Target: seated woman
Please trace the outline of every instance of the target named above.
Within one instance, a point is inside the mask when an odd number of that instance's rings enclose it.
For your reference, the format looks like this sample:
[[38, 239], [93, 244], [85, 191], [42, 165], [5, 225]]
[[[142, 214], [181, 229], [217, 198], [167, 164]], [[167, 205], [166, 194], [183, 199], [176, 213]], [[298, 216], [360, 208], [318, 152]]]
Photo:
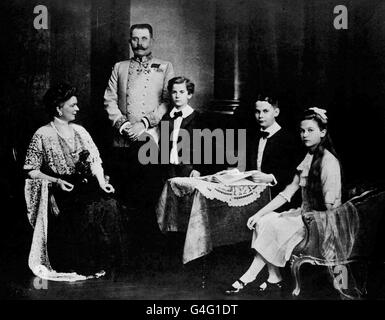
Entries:
[[[33, 136], [27, 151], [24, 168], [33, 182], [51, 183], [53, 187], [45, 194], [26, 186], [27, 207], [31, 207], [35, 199], [40, 197], [39, 203], [50, 202], [40, 214], [43, 218], [34, 218], [35, 223], [43, 221], [35, 231], [29, 259], [29, 265], [33, 272], [39, 276], [53, 280], [64, 280], [72, 281], [83, 278], [79, 273], [89, 275], [101, 270], [114, 267], [126, 257], [126, 237], [123, 228], [125, 224], [120, 212], [118, 204], [111, 196], [115, 189], [105, 179], [99, 152], [90, 135], [82, 126], [73, 123], [79, 110], [77, 105], [76, 88], [63, 83], [49, 89], [44, 97], [44, 102], [49, 113], [52, 118], [51, 122], [37, 130]], [[55, 270], [62, 272], [74, 271], [75, 277], [66, 277], [65, 273], [57, 274]], [[48, 221], [48, 231], [44, 222]], [[39, 231], [39, 236], [35, 235]]]
[[[248, 219], [247, 225], [250, 230], [254, 230], [252, 241], [252, 248], [256, 250], [256, 255], [248, 270], [225, 291], [226, 294], [237, 294], [249, 283], [254, 280], [266, 264], [269, 275], [267, 280], [258, 289], [259, 293], [276, 292], [281, 290], [283, 281], [279, 271], [279, 267], [284, 267], [296, 245], [304, 239], [305, 233], [305, 228], [302, 218], [303, 213], [314, 210], [326, 210], [338, 207], [341, 203], [341, 173], [340, 166], [327, 129], [327, 118], [325, 109], [311, 108], [304, 113], [300, 126], [301, 138], [308, 152], [304, 159], [297, 168], [297, 171], [292, 182], [268, 204]], [[301, 188], [302, 192], [302, 204], [300, 208], [279, 213], [273, 212], [290, 200], [296, 191]]]

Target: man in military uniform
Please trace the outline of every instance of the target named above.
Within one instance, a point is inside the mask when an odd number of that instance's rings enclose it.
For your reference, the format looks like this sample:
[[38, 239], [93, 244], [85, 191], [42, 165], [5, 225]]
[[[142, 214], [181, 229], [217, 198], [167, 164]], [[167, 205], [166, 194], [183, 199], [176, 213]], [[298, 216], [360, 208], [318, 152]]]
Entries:
[[114, 141], [114, 146], [123, 147], [129, 146], [131, 142], [136, 141], [138, 137], [144, 130], [156, 127], [167, 110], [169, 101], [167, 87], [169, 80], [174, 77], [173, 67], [171, 63], [152, 57], [151, 53], [153, 38], [153, 28], [148, 24], [137, 24], [130, 27], [130, 44], [135, 56], [128, 60], [119, 62], [115, 64], [105, 92], [104, 99], [105, 109], [114, 127], [118, 130], [119, 134]]
[[114, 129], [114, 135], [112, 161], [112, 178], [118, 194], [122, 201], [138, 215], [143, 215], [143, 207], [153, 206], [157, 198], [153, 191], [157, 178], [153, 176], [155, 165], [145, 166], [138, 161], [138, 150], [144, 142], [138, 141], [138, 137], [145, 132], [154, 133], [161, 119], [168, 109], [169, 100], [167, 88], [168, 81], [175, 76], [172, 63], [152, 57], [153, 30], [150, 24], [137, 24], [130, 27], [130, 43], [134, 56], [128, 60], [119, 62], [114, 65], [104, 96], [104, 103], [106, 111]]
[[105, 103], [105, 108], [114, 127], [119, 131], [120, 139], [115, 139], [114, 146], [128, 146], [132, 141], [136, 141], [139, 135], [146, 129], [153, 128], [157, 126], [160, 120], [167, 110], [168, 106], [168, 98], [167, 85], [169, 80], [174, 77], [172, 63], [152, 57], [151, 53], [153, 38], [153, 28], [148, 24], [137, 24], [130, 27], [130, 43], [134, 56], [129, 60], [119, 62], [115, 64], [104, 97]]

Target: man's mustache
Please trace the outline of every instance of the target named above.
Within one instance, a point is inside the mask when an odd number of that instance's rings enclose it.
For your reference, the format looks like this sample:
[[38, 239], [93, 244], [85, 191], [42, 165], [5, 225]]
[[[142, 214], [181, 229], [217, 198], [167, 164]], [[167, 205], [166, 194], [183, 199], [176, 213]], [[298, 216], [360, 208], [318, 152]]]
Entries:
[[148, 49], [144, 47], [140, 45], [139, 45], [133, 49], [138, 50], [145, 50]]

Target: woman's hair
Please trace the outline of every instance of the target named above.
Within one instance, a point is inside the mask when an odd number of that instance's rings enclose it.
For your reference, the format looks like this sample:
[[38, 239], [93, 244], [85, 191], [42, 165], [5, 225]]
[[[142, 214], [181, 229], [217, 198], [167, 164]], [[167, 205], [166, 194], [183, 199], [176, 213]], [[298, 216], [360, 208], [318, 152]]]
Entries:
[[321, 179], [322, 161], [324, 154], [325, 148], [330, 152], [338, 159], [338, 157], [329, 134], [328, 127], [328, 122], [325, 114], [315, 111], [311, 108], [304, 111], [301, 121], [306, 120], [311, 120], [315, 121], [321, 130], [326, 130], [325, 136], [323, 137], [318, 145], [313, 152], [313, 157], [311, 165], [308, 176], [307, 188], [306, 189], [307, 195], [312, 209], [321, 211], [326, 210], [326, 206], [323, 191]]
[[181, 84], [185, 83], [188, 94], [193, 94], [195, 90], [195, 84], [189, 79], [183, 76], [177, 76], [179, 77], [175, 77], [169, 80], [167, 88], [169, 93], [172, 91], [174, 84]]
[[73, 96], [76, 96], [77, 92], [76, 87], [71, 86], [66, 83], [59, 83], [51, 87], [47, 91], [43, 98], [44, 103], [49, 116], [53, 118], [53, 117], [57, 115], [57, 107], [61, 107], [65, 102]]

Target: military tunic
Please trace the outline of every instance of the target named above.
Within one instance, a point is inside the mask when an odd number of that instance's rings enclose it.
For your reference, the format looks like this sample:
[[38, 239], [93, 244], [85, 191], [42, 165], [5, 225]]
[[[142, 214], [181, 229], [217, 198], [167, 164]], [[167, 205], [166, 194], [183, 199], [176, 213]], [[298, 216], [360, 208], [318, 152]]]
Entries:
[[[128, 60], [116, 63], [114, 67], [105, 92], [104, 99], [105, 109], [114, 127], [118, 130], [127, 120], [131, 123], [135, 123], [144, 119], [150, 128], [157, 126], [162, 117], [167, 111], [169, 101], [167, 87], [169, 80], [174, 77], [173, 65], [169, 62], [148, 56], [141, 59], [134, 57]], [[116, 135], [114, 142], [114, 146], [125, 146], [130, 143], [120, 135]]]

